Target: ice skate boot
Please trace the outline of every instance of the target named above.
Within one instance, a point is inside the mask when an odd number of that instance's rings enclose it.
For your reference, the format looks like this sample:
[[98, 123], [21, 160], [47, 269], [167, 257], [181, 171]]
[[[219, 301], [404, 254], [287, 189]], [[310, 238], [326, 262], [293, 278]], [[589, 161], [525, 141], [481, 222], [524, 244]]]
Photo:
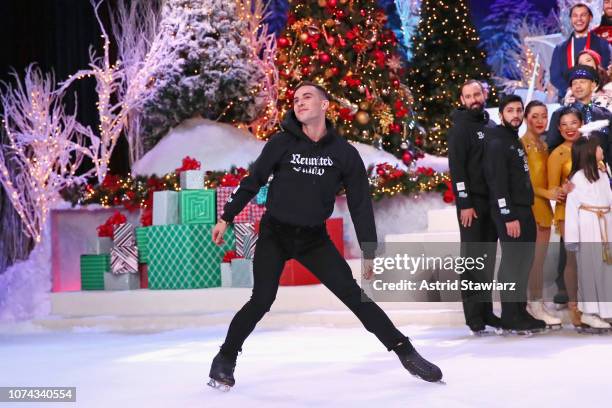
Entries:
[[604, 334], [610, 332], [612, 326], [607, 322], [602, 319], [598, 316], [594, 314], [587, 314], [583, 313], [581, 317], [581, 326], [577, 328], [578, 333], [591, 334]]
[[545, 322], [547, 328], [554, 330], [558, 330], [562, 328], [562, 321], [558, 318], [549, 313], [544, 304], [541, 300], [536, 301], [528, 302], [526, 309], [529, 314], [535, 319], [540, 320]]
[[502, 323], [503, 335], [515, 335], [529, 337], [535, 333], [545, 329], [545, 323], [541, 321], [531, 318], [531, 316], [525, 317], [529, 314], [525, 311], [522, 303], [513, 303], [510, 302], [502, 304]]
[[220, 351], [213, 360], [209, 374], [210, 380], [207, 385], [225, 392], [229, 391], [235, 384], [234, 372], [237, 360], [224, 356]]
[[442, 379], [443, 375], [439, 367], [424, 359], [413, 347], [408, 338], [400, 343], [393, 349], [398, 356], [403, 366], [414, 376], [428, 382], [438, 382], [443, 383]]

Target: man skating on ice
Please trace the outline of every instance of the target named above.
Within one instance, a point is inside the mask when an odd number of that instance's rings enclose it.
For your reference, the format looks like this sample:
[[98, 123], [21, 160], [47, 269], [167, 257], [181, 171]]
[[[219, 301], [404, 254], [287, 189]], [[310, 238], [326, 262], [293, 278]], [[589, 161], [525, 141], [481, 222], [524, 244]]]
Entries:
[[[452, 126], [448, 131], [449, 166], [453, 189], [456, 199], [457, 214], [460, 230], [462, 256], [476, 259], [484, 254], [486, 261], [485, 268], [466, 271], [460, 275], [462, 280], [485, 283], [492, 281], [494, 272], [497, 241], [497, 232], [490, 212], [489, 191], [484, 178], [483, 157], [485, 142], [484, 128], [495, 126], [484, 109], [486, 98], [482, 84], [475, 80], [468, 80], [460, 87], [460, 99], [462, 106], [451, 113]], [[487, 334], [486, 326], [501, 328], [501, 320], [493, 314], [491, 290], [475, 291], [462, 290], [463, 307], [466, 324], [475, 335]]]
[[[224, 212], [212, 233], [212, 239], [219, 245], [227, 226], [267, 181], [272, 173], [273, 179], [269, 188], [265, 214], [262, 218], [253, 262], [254, 284], [251, 298], [232, 319], [225, 341], [211, 366], [209, 385], [231, 387], [235, 382], [233, 375], [237, 357], [242, 348], [243, 343], [274, 302], [285, 261], [294, 258], [304, 265], [356, 315], [368, 331], [374, 334], [389, 351], [395, 351], [403, 365], [414, 375], [432, 383], [443, 378], [440, 369], [420, 356], [413, 348], [408, 338], [398, 331], [384, 312], [373, 302], [369, 301], [353, 277], [350, 267], [336, 249], [326, 232], [325, 221], [332, 213], [336, 194], [341, 187], [345, 188], [350, 212], [362, 250], [368, 246], [364, 243], [375, 243], [377, 238], [367, 176], [364, 165], [356, 149], [337, 133], [325, 116], [329, 103], [325, 89], [311, 83], [302, 83], [295, 89], [294, 109], [288, 112], [282, 123], [283, 130], [271, 138], [254, 164], [251, 174], [243, 179], [224, 207]], [[364, 278], [371, 279], [373, 251], [368, 250], [364, 252]]]

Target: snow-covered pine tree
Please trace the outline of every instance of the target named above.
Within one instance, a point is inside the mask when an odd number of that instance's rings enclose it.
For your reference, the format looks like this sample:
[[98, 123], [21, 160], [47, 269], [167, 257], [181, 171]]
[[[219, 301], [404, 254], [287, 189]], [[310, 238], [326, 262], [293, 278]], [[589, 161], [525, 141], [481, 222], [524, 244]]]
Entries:
[[170, 128], [189, 118], [200, 115], [205, 118], [227, 122], [252, 122], [266, 109], [267, 100], [263, 95], [266, 74], [261, 65], [253, 63], [251, 46], [244, 34], [248, 28], [246, 22], [236, 17], [238, 2], [223, 0], [166, 0], [162, 12], [161, 29], [168, 34], [164, 38], [170, 59], [151, 76], [151, 87], [142, 108], [141, 126], [145, 151], [150, 150]]
[[520, 46], [518, 30], [524, 22], [530, 25], [536, 24], [539, 20], [542, 24], [546, 18], [539, 11], [535, 10], [532, 4], [527, 0], [497, 0], [491, 5], [490, 12], [484, 20], [485, 25], [480, 31], [480, 35], [483, 40], [481, 44], [487, 53], [487, 62], [493, 71], [494, 76], [515, 80], [521, 78], [520, 68], [512, 56], [520, 52]]

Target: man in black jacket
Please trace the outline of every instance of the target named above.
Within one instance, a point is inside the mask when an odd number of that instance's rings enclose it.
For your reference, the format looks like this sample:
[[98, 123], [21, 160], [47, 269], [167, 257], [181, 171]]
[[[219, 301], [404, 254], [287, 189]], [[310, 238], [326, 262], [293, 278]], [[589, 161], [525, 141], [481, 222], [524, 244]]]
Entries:
[[356, 315], [368, 331], [377, 336], [387, 349], [395, 351], [405, 368], [415, 375], [427, 381], [439, 381], [443, 377], [440, 368], [420, 357], [407, 338], [396, 328], [388, 317], [374, 302], [370, 301], [352, 276], [350, 267], [334, 246], [326, 232], [325, 221], [332, 214], [336, 195], [341, 187], [345, 187], [349, 209], [364, 256], [364, 278], [371, 279], [374, 253], [369, 244], [375, 244], [377, 240], [373, 211], [366, 170], [357, 150], [339, 135], [325, 116], [329, 103], [326, 91], [317, 84], [303, 83], [296, 88], [294, 96], [294, 109], [288, 112], [282, 123], [283, 130], [271, 138], [254, 164], [251, 174], [243, 179], [224, 207], [224, 212], [214, 229], [212, 239], [219, 245], [226, 227], [268, 180], [269, 176], [274, 175], [267, 195], [266, 212], [262, 219], [253, 262], [254, 284], [251, 298], [232, 319], [224, 344], [213, 361], [210, 373], [211, 386], [232, 387], [235, 382], [233, 375], [237, 356], [245, 340], [274, 302], [285, 262], [293, 257], [304, 265]]
[[502, 98], [499, 108], [502, 125], [485, 129], [485, 138], [486, 142], [484, 160], [486, 182], [489, 188], [491, 210], [501, 245], [502, 255], [498, 275], [499, 282], [509, 284], [506, 290], [499, 291], [502, 304], [501, 324], [504, 330], [522, 333], [544, 330], [546, 326], [545, 322], [533, 318], [526, 310], [527, 284], [535, 250], [536, 225], [532, 210], [534, 195], [530, 178], [526, 154], [518, 137], [518, 130], [523, 120], [523, 101], [518, 95], [509, 95]]
[[[485, 94], [482, 84], [475, 80], [467, 80], [460, 89], [460, 99], [463, 106], [451, 113], [453, 124], [447, 135], [450, 173], [455, 197], [462, 245], [461, 252], [463, 257], [475, 258], [486, 255], [486, 267], [482, 270], [471, 270], [463, 273], [460, 279], [475, 282], [491, 282], [494, 273], [497, 239], [497, 234], [490, 212], [488, 189], [484, 177], [482, 163], [485, 139], [484, 128], [494, 126], [485, 109]], [[498, 328], [502, 325], [499, 318], [493, 314], [491, 290], [475, 291], [462, 290], [463, 306], [466, 324], [475, 335], [486, 334], [486, 325]]]

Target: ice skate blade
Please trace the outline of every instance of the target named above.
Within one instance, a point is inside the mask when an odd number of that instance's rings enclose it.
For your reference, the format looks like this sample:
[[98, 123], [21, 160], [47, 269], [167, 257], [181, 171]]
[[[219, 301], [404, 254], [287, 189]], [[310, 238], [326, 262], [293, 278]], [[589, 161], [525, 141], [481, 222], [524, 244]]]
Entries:
[[223, 383], [218, 382], [215, 380], [211, 378], [207, 384], [209, 386], [222, 392], [228, 392], [231, 390], [231, 386], [228, 385]]
[[512, 330], [504, 329], [503, 331], [503, 335], [506, 336], [513, 336], [529, 338], [538, 333], [542, 333], [546, 330]]
[[477, 337], [488, 337], [498, 335], [497, 330], [493, 331], [491, 331], [484, 329], [486, 330], [472, 331], [471, 332], [472, 336]]
[[436, 383], [442, 385], [446, 385], [446, 383], [445, 381], [441, 379], [436, 381], [428, 381], [424, 379], [420, 376], [416, 374], [413, 374], [411, 373], [412, 376], [420, 380], [430, 383]]
[[580, 334], [602, 335], [610, 333], [611, 329], [607, 328], [595, 328], [588, 326], [578, 326], [580, 327], [576, 327], [576, 331]]
[[555, 331], [562, 330], [563, 328], [562, 324], [555, 324], [553, 325], [547, 325], [547, 330]]

